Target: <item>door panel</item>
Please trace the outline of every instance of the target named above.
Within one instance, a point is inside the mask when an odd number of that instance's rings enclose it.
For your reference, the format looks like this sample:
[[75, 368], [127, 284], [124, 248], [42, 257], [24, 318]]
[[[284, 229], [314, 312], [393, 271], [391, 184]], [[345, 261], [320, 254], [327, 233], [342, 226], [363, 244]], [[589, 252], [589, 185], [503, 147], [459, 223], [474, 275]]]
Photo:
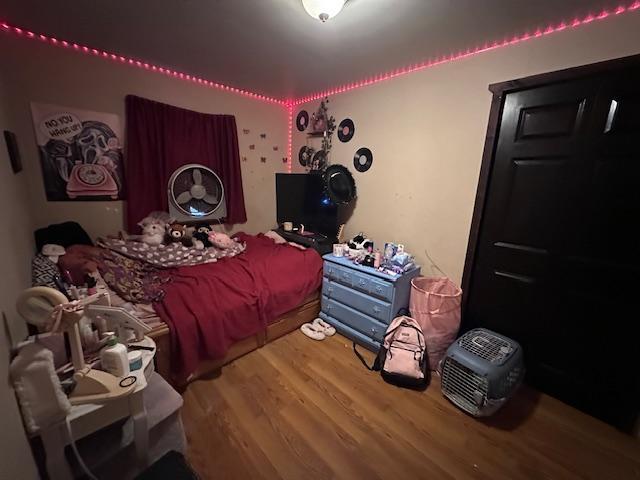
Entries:
[[530, 384], [622, 428], [630, 428], [640, 405], [640, 377], [634, 369], [639, 359], [635, 342], [639, 334], [635, 297], [640, 276], [640, 243], [634, 227], [640, 220], [640, 70], [630, 69], [506, 94], [489, 179], [467, 299], [464, 328], [483, 326], [516, 338], [524, 347]]
[[578, 99], [569, 103], [538, 106], [525, 107], [520, 110], [520, 117], [516, 139], [519, 140], [526, 140], [545, 137], [569, 137], [573, 135], [581, 117], [585, 102], [584, 99]]

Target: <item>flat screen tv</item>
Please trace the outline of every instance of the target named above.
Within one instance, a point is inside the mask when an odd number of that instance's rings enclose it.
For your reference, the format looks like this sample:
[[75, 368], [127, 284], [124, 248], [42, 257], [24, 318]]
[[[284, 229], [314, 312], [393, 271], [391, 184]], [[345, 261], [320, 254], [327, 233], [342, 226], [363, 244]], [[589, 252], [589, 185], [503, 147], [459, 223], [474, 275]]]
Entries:
[[323, 175], [310, 173], [296, 174], [276, 173], [276, 180], [277, 220], [278, 224], [289, 221], [296, 225], [303, 224], [308, 232], [320, 233], [329, 236], [336, 236], [340, 222], [340, 207], [332, 203], [324, 191]]

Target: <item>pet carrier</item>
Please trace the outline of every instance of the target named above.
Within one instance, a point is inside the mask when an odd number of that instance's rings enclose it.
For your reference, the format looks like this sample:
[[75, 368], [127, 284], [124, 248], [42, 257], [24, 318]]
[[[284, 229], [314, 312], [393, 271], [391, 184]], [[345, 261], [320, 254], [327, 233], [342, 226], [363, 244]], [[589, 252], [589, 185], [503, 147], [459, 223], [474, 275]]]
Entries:
[[486, 329], [479, 328], [470, 331], [462, 336], [449, 347], [443, 362], [441, 383], [443, 395], [460, 408], [474, 416], [488, 416], [497, 411], [512, 395], [524, 377], [523, 351], [519, 344], [513, 340]]

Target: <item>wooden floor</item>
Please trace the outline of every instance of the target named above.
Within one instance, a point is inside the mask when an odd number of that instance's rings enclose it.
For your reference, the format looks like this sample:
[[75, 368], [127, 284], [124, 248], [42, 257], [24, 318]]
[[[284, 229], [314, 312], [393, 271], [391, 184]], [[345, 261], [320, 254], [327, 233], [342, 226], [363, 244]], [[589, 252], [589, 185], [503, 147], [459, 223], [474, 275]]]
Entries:
[[426, 392], [408, 391], [385, 384], [377, 373], [368, 372], [356, 359], [347, 340], [338, 335], [322, 342], [312, 341], [296, 331], [225, 366], [220, 376], [192, 382], [184, 394], [183, 418], [189, 444], [188, 459], [203, 479], [391, 479], [463, 479], [467, 478], [508, 479], [619, 479], [640, 478], [640, 442], [551, 398], [523, 386], [516, 397], [491, 419], [480, 421], [463, 414], [441, 395], [439, 382], [436, 378]]

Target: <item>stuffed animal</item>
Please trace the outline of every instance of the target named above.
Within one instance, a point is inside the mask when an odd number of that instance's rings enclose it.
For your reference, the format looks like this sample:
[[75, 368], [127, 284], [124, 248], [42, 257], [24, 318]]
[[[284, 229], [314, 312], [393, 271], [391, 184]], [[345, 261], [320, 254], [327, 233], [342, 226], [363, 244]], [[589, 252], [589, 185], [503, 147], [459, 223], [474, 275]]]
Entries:
[[137, 224], [142, 228], [146, 225], [150, 223], [155, 223], [159, 224], [163, 226], [174, 221], [167, 212], [159, 211], [152, 211]]
[[362, 250], [366, 251], [373, 250], [374, 242], [366, 237], [361, 231], [360, 233], [355, 236], [347, 242], [348, 247], [353, 250]]
[[133, 240], [142, 242], [151, 245], [159, 245], [163, 243], [165, 238], [165, 225], [170, 222], [169, 213], [156, 211], [157, 212], [152, 212], [140, 221], [138, 225], [142, 230], [142, 235], [129, 235], [125, 232], [120, 232], [120, 238], [124, 240]]
[[187, 235], [187, 229], [185, 225], [176, 222], [166, 225], [166, 233], [165, 240], [167, 244], [179, 242], [186, 246], [193, 246], [192, 238]]
[[163, 243], [165, 235], [165, 229], [163, 224], [155, 222], [151, 222], [143, 225], [139, 224], [142, 228], [142, 235], [136, 235], [128, 236], [124, 239], [129, 239], [139, 241], [145, 243], [149, 245], [159, 245]]
[[199, 249], [207, 248], [213, 246], [209, 239], [209, 235], [213, 230], [210, 225], [203, 224], [196, 227], [196, 230], [192, 233], [193, 239], [193, 243], [196, 248]]
[[227, 249], [235, 246], [237, 242], [236, 242], [227, 235], [223, 233], [219, 232], [211, 231], [208, 236], [209, 241], [217, 248], [222, 249]]

